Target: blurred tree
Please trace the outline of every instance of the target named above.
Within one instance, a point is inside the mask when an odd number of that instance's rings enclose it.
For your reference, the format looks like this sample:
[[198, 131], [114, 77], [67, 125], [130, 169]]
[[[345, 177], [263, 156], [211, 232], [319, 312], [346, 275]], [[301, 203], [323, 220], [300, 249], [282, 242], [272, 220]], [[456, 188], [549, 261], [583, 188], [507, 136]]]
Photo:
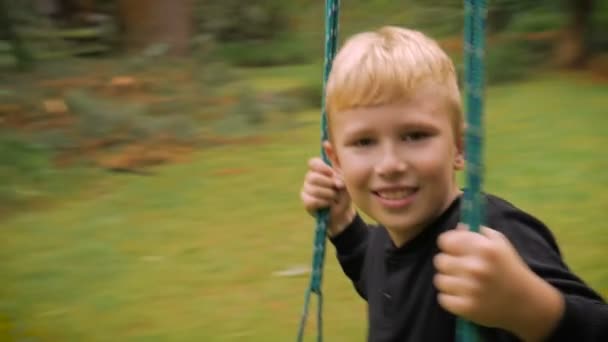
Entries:
[[127, 50], [138, 50], [157, 45], [167, 45], [169, 53], [175, 55], [183, 55], [189, 52], [190, 39], [193, 31], [194, 0], [147, 0], [143, 2], [139, 0], [119, 0], [119, 11], [121, 22], [125, 35], [124, 40]]
[[584, 65], [589, 55], [587, 40], [591, 30], [591, 16], [594, 5], [594, 0], [566, 0], [566, 8], [569, 13], [569, 21], [565, 26], [562, 32], [561, 37], [556, 47], [556, 60], [558, 65], [566, 67], [580, 67]]
[[26, 47], [22, 39], [18, 34], [15, 27], [11, 12], [9, 11], [10, 3], [5, 0], [0, 0], [0, 39], [4, 39], [8, 40], [11, 46], [13, 54], [17, 62], [17, 65], [20, 70], [27, 70], [33, 65], [33, 57]]
[[85, 15], [94, 11], [95, 4], [95, 0], [56, 0], [52, 1], [48, 0], [36, 0], [40, 5], [48, 7], [55, 8], [56, 13], [54, 14], [56, 18], [65, 20], [68, 22], [75, 22], [79, 21], [79, 17]]
[[[534, 23], [535, 17], [540, 14], [552, 14], [561, 13], [565, 18], [563, 22], [556, 22], [552, 25], [544, 27], [545, 31], [556, 30], [561, 31], [559, 38], [554, 42], [555, 62], [560, 66], [571, 67], [579, 67], [584, 65], [590, 55], [589, 39], [592, 29], [592, 17], [595, 1], [591, 0], [494, 0], [488, 2], [487, 30], [489, 34], [499, 33], [511, 30], [514, 23], [518, 21], [520, 25], [522, 20], [532, 16], [531, 20], [523, 20], [528, 23]], [[435, 6], [449, 8], [462, 8], [462, 0], [426, 0], [426, 6]], [[518, 33], [529, 33], [518, 28]], [[415, 4], [417, 0], [410, 0], [411, 4]]]
[[270, 40], [289, 29], [290, 9], [292, 5], [288, 1], [276, 0], [251, 0], [247, 1], [237, 0], [206, 0], [197, 2], [197, 16], [199, 21], [200, 31], [211, 34], [219, 41], [237, 41]]

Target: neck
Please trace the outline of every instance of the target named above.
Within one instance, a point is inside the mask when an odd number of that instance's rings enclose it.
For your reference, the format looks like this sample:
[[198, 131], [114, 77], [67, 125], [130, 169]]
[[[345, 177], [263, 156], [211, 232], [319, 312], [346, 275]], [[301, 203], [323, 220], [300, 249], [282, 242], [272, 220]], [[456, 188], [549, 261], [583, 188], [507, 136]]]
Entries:
[[443, 214], [454, 201], [458, 197], [462, 194], [462, 191], [455, 185], [450, 194], [446, 199], [441, 208], [436, 214], [429, 218], [423, 223], [419, 225], [406, 230], [405, 232], [402, 231], [398, 233], [396, 232], [400, 230], [394, 230], [387, 227], [388, 233], [393, 243], [397, 248], [401, 247], [416, 237], [421, 233], [433, 222], [442, 214]]

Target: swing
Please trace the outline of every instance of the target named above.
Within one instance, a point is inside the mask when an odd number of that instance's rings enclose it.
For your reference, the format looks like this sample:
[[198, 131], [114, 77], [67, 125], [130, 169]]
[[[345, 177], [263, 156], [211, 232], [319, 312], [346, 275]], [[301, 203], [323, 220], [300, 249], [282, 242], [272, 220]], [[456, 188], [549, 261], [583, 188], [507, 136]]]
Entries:
[[[482, 180], [482, 122], [484, 77], [483, 58], [485, 41], [485, 16], [487, 12], [485, 0], [464, 0], [464, 56], [465, 78], [465, 98], [467, 118], [465, 138], [466, 174], [466, 188], [464, 194], [462, 208], [462, 221], [468, 225], [471, 231], [479, 232], [483, 211], [481, 198]], [[313, 293], [317, 295], [317, 341], [322, 342], [322, 314], [323, 296], [321, 287], [325, 254], [327, 222], [329, 217], [329, 209], [319, 210], [316, 216], [316, 227], [314, 235], [314, 244], [311, 276], [309, 286], [305, 293], [304, 306], [297, 337], [298, 342], [303, 340], [305, 324], [307, 320], [310, 298]], [[325, 50], [323, 84], [323, 94], [321, 120], [321, 142], [328, 140], [327, 121], [325, 107], [325, 89], [327, 81], [336, 52], [338, 30], [339, 0], [325, 0]], [[461, 342], [472, 342], [480, 340], [475, 324], [459, 318], [456, 325], [456, 339]], [[322, 148], [321, 155], [325, 163], [330, 164], [329, 159]]]

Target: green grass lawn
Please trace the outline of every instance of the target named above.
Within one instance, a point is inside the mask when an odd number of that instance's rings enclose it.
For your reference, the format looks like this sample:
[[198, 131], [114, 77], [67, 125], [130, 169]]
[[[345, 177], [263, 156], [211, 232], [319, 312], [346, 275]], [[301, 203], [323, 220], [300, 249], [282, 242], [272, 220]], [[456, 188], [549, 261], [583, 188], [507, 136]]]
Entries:
[[[292, 266], [310, 264], [313, 222], [301, 209], [298, 194], [308, 157], [318, 154], [317, 110], [298, 114], [296, 119], [309, 124], [269, 135], [267, 142], [256, 145], [237, 145], [201, 150], [190, 163], [157, 168], [153, 177], [98, 173], [77, 195], [58, 201], [47, 209], [20, 213], [0, 222], [0, 341], [287, 341], [295, 337], [308, 277], [275, 277], [272, 273]], [[544, 220], [554, 230], [569, 265], [591, 285], [608, 297], [608, 171], [608, 115], [608, 85], [593, 84], [577, 75], [549, 75], [525, 83], [492, 88], [488, 91], [487, 116], [487, 190], [505, 197]], [[325, 334], [328, 341], [363, 341], [366, 335], [365, 303], [357, 297], [334, 259], [331, 246], [328, 252], [325, 281]], [[282, 81], [291, 86], [293, 77], [310, 78], [311, 69], [304, 67], [291, 74], [288, 70], [251, 72], [255, 84], [280, 86]], [[314, 338], [314, 310], [307, 335]]]

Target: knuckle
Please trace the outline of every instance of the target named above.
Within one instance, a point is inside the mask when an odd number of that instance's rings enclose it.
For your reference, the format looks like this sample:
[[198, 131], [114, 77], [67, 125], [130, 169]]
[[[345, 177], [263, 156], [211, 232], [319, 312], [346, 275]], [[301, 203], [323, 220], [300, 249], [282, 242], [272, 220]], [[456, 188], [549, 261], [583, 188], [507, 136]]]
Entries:
[[479, 298], [482, 294], [483, 290], [481, 285], [477, 282], [470, 282], [468, 285], [468, 292], [470, 296], [474, 299], [475, 298]]
[[436, 269], [440, 271], [444, 268], [444, 265], [445, 259], [443, 254], [438, 254], [433, 257], [433, 263]]
[[438, 247], [442, 250], [446, 249], [446, 248], [449, 244], [450, 236], [447, 234], [449, 233], [444, 233], [440, 235], [437, 240]]
[[309, 171], [308, 171], [306, 175], [306, 179], [310, 182], [314, 181], [314, 180], [317, 176], [317, 172], [313, 170]]
[[439, 290], [443, 289], [442, 288], [441, 278], [439, 274], [435, 274], [432, 281], [434, 286]]
[[313, 185], [323, 185], [323, 175], [320, 174], [316, 172], [312, 172], [310, 176], [309, 183]]
[[474, 261], [476, 262], [471, 262], [468, 268], [470, 273], [475, 279], [484, 280], [490, 277], [490, 270], [486, 263], [478, 261]]
[[484, 259], [492, 262], [493, 261], [497, 260], [499, 253], [498, 249], [496, 245], [490, 241], [484, 241], [484, 243], [480, 244], [479, 249], [480, 254]]
[[304, 183], [302, 187], [301, 192], [303, 195], [307, 195], [311, 192], [310, 190], [311, 187], [309, 183]]
[[451, 307], [449, 299], [448, 301], [448, 296], [442, 293], [438, 293], [437, 298], [438, 301], [441, 306], [449, 311], [453, 311], [453, 309]]

